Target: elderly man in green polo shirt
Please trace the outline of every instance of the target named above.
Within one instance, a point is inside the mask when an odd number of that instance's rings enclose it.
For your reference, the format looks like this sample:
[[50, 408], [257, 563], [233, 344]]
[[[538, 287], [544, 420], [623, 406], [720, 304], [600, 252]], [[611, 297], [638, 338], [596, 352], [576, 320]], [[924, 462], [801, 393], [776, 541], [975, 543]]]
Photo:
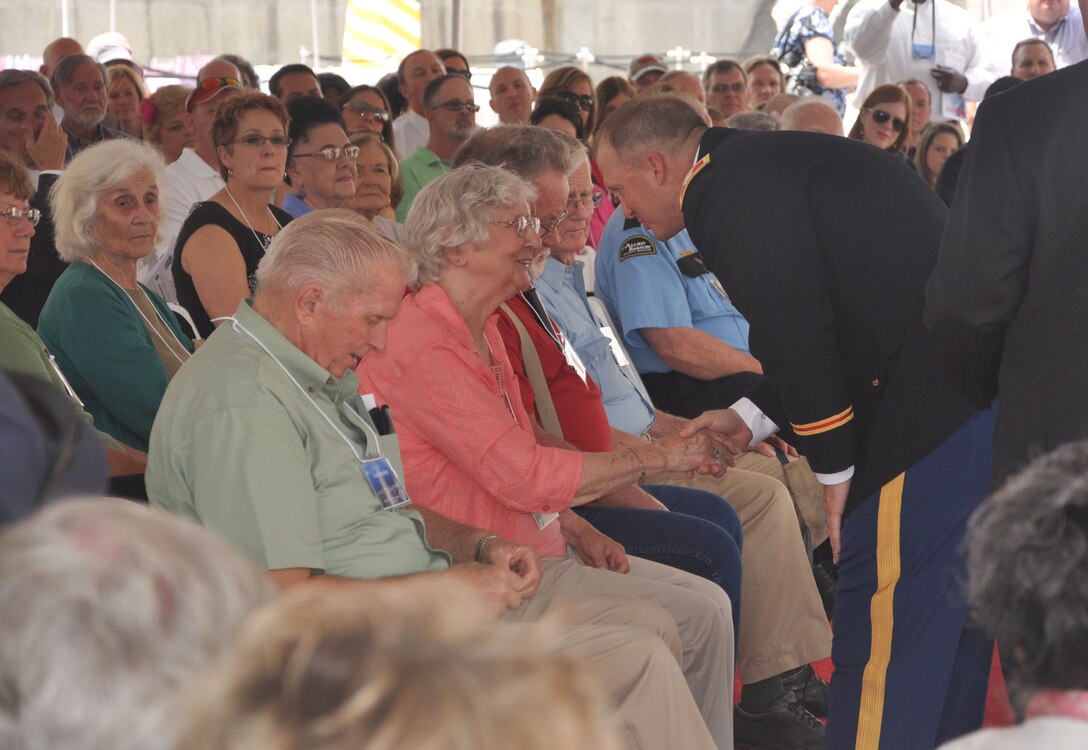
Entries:
[[[577, 580], [586, 566], [575, 566], [561, 577], [543, 575], [540, 561], [531, 549], [406, 504], [399, 451], [388, 414], [361, 399], [354, 369], [367, 354], [384, 349], [387, 325], [396, 316], [406, 284], [415, 277], [415, 265], [407, 254], [352, 211], [316, 211], [290, 224], [275, 238], [257, 272], [258, 290], [251, 303], [245, 300], [175, 377], [164, 398], [151, 435], [147, 483], [152, 504], [217, 530], [263, 567], [282, 590], [299, 585], [328, 585], [364, 596], [367, 585], [398, 585], [402, 579], [376, 583], [365, 579], [422, 576], [459, 578], [480, 589], [504, 620], [534, 621], [562, 601], [572, 623], [558, 635], [557, 645], [597, 666], [609, 687], [631, 748], [723, 748], [731, 745], [732, 632], [729, 618], [704, 592], [677, 587], [675, 603], [657, 605], [645, 598], [578, 595]], [[681, 671], [680, 663], [699, 666], [700, 678]]]

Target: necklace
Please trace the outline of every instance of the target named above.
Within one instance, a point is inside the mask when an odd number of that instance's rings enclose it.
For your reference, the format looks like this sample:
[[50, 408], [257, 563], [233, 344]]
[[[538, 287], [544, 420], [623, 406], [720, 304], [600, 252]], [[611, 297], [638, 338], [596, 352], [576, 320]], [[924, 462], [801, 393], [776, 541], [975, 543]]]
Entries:
[[181, 358], [174, 349], [147, 317], [141, 309], [129, 296], [127, 291], [92, 259], [87, 260], [93, 266], [123, 292], [131, 305], [135, 308], [150, 332], [154, 334], [177, 361], [182, 365], [191, 356], [158, 311], [143, 288], [137, 283], [137, 289], [146, 299], [160, 321], [172, 334], [177, 344], [186, 355], [185, 359]]
[[[255, 229], [242, 208], [231, 192], [228, 185], [223, 187], [226, 193], [240, 213], [245, 224], [250, 230], [258, 244], [266, 250], [271, 240], [269, 236], [265, 235], [266, 239], [262, 241], [261, 237]], [[266, 205], [266, 209], [279, 229], [283, 228], [276, 217]]]

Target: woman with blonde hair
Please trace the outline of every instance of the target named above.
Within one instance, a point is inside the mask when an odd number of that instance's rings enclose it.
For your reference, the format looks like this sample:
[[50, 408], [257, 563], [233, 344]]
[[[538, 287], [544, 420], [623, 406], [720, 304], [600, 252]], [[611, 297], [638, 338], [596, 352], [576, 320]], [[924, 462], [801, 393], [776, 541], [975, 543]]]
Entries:
[[915, 163], [919, 174], [929, 186], [935, 188], [938, 175], [950, 156], [964, 145], [963, 131], [954, 123], [930, 123], [923, 129], [915, 157]]
[[403, 244], [403, 226], [395, 221], [395, 209], [404, 195], [404, 188], [398, 162], [393, 151], [383, 140], [380, 134], [369, 132], [356, 132], [349, 137], [350, 143], [359, 148], [356, 163], [357, 174], [355, 196], [343, 206], [356, 211], [375, 224], [381, 232], [394, 241]]
[[168, 165], [177, 160], [185, 147], [192, 147], [195, 143], [195, 134], [186, 121], [185, 103], [193, 89], [180, 85], [169, 85], [160, 88], [140, 103], [144, 139], [159, 149]]
[[147, 97], [146, 89], [143, 81], [134, 68], [127, 64], [108, 65], [107, 109], [117, 120], [119, 129], [130, 136], [139, 139], [143, 138], [142, 103]]

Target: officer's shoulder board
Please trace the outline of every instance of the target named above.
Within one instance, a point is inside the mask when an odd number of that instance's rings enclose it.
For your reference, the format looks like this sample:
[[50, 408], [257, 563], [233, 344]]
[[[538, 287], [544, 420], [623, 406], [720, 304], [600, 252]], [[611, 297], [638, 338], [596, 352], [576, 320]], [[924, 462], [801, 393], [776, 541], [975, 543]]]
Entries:
[[636, 234], [627, 238], [621, 243], [619, 251], [619, 259], [621, 262], [634, 257], [652, 255], [657, 254], [657, 248], [655, 242], [646, 235]]

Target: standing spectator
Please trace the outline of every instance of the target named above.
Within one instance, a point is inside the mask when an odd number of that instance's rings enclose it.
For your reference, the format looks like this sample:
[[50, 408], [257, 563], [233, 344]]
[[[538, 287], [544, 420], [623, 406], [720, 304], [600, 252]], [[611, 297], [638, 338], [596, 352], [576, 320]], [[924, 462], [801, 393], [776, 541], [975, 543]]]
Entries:
[[862, 102], [879, 86], [912, 77], [924, 81], [929, 89], [933, 111], [930, 120], [966, 120], [966, 100], [979, 102], [988, 85], [997, 77], [992, 71], [975, 23], [966, 10], [947, 0], [862, 0], [849, 11], [844, 30], [845, 41], [856, 56], [860, 74], [854, 104]]
[[1083, 123], [1088, 122], [1088, 99], [1069, 93], [1088, 89], [1088, 65], [1075, 65], [989, 97], [979, 109], [960, 175], [938, 262], [927, 288], [926, 322], [947, 377], [980, 406], [1000, 397], [1000, 418], [994, 441], [994, 486], [1019, 469], [1033, 456], [1069, 441], [1088, 439], [1088, 410], [1081, 375], [1088, 367], [1088, 296], [1082, 294], [1085, 262], [1083, 237], [1088, 236], [1088, 219], [1083, 192], [1070, 187], [1080, 184], [1086, 169], [1081, 143]]
[[130, 137], [143, 138], [142, 107], [143, 101], [148, 97], [142, 78], [132, 66], [121, 64], [108, 66], [108, 111], [116, 119], [121, 131]]
[[500, 124], [528, 124], [536, 94], [536, 90], [531, 84], [523, 69], [510, 66], [503, 66], [496, 71], [489, 83], [490, 107], [499, 117]]
[[787, 90], [803, 96], [809, 94], [825, 97], [834, 107], [841, 118], [845, 112], [847, 90], [857, 84], [859, 70], [846, 64], [846, 59], [839, 49], [829, 17], [838, 0], [818, 0], [812, 3], [805, 3], [793, 13], [779, 31], [774, 44], [774, 55], [791, 69]]
[[990, 59], [997, 75], [1005, 75], [1004, 65], [1018, 42], [1030, 38], [1045, 41], [1053, 50], [1056, 67], [1062, 68], [1088, 58], [1088, 40], [1083, 23], [1081, 10], [1076, 3], [1069, 0], [1027, 0], [1026, 6], [994, 15], [982, 22], [980, 29]]
[[446, 74], [444, 65], [430, 50], [421, 49], [413, 52], [404, 58], [399, 65], [397, 73], [400, 94], [407, 101], [407, 110], [393, 122], [393, 128], [396, 135], [396, 144], [395, 149], [398, 157], [402, 162], [414, 153], [417, 148], [426, 145], [430, 136], [427, 109], [424, 102], [424, 93], [431, 81]]
[[1047, 42], [1033, 38], [1018, 42], [1012, 51], [1012, 67], [1009, 75], [1024, 80], [1028, 80], [1054, 71], [1056, 67], [1053, 51]]
[[462, 53], [457, 50], [448, 48], [435, 49], [435, 54], [444, 65], [446, 73], [460, 75], [466, 80], [470, 80], [472, 76], [469, 63], [467, 59]]

